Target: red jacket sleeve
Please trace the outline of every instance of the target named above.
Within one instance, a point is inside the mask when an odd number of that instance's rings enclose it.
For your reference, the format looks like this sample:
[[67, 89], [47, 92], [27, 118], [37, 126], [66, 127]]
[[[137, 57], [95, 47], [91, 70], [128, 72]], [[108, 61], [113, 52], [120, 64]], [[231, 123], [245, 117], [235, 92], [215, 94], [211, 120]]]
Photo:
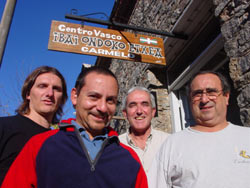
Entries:
[[135, 187], [136, 188], [148, 188], [148, 186], [147, 177], [143, 168], [140, 160], [138, 156], [135, 151], [131, 148], [127, 146], [122, 143], [120, 143], [120, 145], [130, 152], [130, 153], [134, 159], [140, 163], [140, 168], [137, 174], [136, 182]]
[[136, 183], [135, 188], [148, 188], [147, 178], [144, 170], [143, 167], [141, 167], [137, 175]]
[[33, 136], [26, 144], [13, 163], [10, 168], [6, 175], [1, 187], [2, 188], [35, 188], [37, 187], [36, 166], [36, 156], [44, 142], [47, 138], [57, 133], [59, 131], [57, 130], [52, 130], [54, 131], [50, 131]]

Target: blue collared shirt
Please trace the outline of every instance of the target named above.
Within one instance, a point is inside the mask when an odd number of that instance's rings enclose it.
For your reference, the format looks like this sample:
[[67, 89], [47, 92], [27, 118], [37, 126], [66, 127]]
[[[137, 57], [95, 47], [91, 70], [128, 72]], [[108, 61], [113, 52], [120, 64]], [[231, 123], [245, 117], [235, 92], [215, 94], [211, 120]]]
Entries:
[[86, 132], [84, 128], [75, 121], [70, 122], [80, 131], [80, 134], [88, 152], [92, 160], [94, 160], [98, 152], [100, 151], [102, 144], [107, 137], [108, 137], [107, 130], [106, 128], [105, 130], [105, 134], [103, 135], [99, 135], [94, 137], [93, 140], [90, 140], [89, 136]]

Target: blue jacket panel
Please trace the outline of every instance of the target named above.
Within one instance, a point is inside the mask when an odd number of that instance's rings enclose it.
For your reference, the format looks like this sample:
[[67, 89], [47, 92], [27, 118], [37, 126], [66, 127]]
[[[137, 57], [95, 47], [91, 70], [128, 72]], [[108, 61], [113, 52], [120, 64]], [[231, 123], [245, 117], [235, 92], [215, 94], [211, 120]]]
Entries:
[[95, 161], [90, 160], [77, 135], [77, 131], [70, 131], [60, 130], [59, 132], [51, 136], [45, 141], [37, 155], [36, 162], [37, 184], [39, 188], [53, 187], [68, 188], [118, 188], [124, 188], [135, 187], [137, 176], [141, 167], [140, 163], [134, 159], [130, 152], [120, 145], [117, 136], [111, 136], [103, 143], [103, 147], [99, 153], [98, 153]]

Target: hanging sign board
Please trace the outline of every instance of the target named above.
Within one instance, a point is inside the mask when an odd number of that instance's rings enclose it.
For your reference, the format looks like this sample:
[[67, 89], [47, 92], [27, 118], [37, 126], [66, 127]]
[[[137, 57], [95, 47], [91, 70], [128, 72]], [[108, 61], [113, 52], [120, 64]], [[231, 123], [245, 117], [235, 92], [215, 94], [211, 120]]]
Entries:
[[163, 40], [162, 38], [154, 37], [115, 30], [101, 28], [89, 26], [78, 24], [69, 23], [57, 21], [52, 21], [49, 41], [48, 48], [49, 50], [53, 50], [76, 53], [114, 58], [140, 62], [151, 63], [162, 65], [166, 65], [165, 58]]

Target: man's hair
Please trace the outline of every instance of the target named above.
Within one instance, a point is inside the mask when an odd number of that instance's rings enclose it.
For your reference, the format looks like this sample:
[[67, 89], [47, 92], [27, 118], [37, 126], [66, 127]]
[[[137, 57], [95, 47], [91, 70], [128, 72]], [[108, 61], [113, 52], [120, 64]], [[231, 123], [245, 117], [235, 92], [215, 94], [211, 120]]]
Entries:
[[23, 85], [21, 94], [22, 96], [23, 101], [16, 111], [17, 112], [23, 115], [26, 114], [30, 114], [29, 101], [26, 97], [30, 94], [31, 89], [33, 86], [37, 78], [42, 74], [47, 73], [51, 73], [59, 77], [61, 81], [62, 85], [62, 90], [63, 94], [61, 103], [58, 108], [52, 119], [52, 123], [56, 123], [59, 122], [60, 117], [63, 115], [63, 107], [68, 97], [67, 94], [67, 88], [65, 80], [61, 73], [55, 68], [47, 66], [42, 66], [37, 68], [29, 74], [25, 81]]
[[98, 67], [94, 66], [94, 67], [87, 68], [83, 66], [81, 71], [77, 78], [76, 83], [75, 81], [75, 86], [77, 93], [78, 96], [82, 88], [86, 83], [86, 80], [85, 79], [87, 75], [93, 72], [95, 72], [95, 73], [109, 76], [113, 77], [116, 81], [117, 83], [118, 89], [119, 87], [118, 81], [115, 75], [108, 69], [102, 67]]
[[207, 74], [213, 74], [217, 76], [220, 80], [221, 81], [221, 85], [223, 93], [223, 94], [230, 93], [230, 85], [228, 81], [225, 76], [224, 77], [221, 73], [213, 71], [208, 70], [204, 71], [201, 71], [192, 76], [188, 85], [189, 95], [191, 91], [191, 85], [193, 81], [198, 75]]
[[123, 98], [122, 105], [122, 110], [126, 110], [127, 99], [128, 95], [134, 91], [138, 90], [147, 92], [149, 94], [152, 107], [152, 108], [156, 108], [155, 99], [154, 97], [148, 89], [144, 87], [139, 86], [135, 86], [135, 87], [130, 88], [127, 93], [127, 95]]

